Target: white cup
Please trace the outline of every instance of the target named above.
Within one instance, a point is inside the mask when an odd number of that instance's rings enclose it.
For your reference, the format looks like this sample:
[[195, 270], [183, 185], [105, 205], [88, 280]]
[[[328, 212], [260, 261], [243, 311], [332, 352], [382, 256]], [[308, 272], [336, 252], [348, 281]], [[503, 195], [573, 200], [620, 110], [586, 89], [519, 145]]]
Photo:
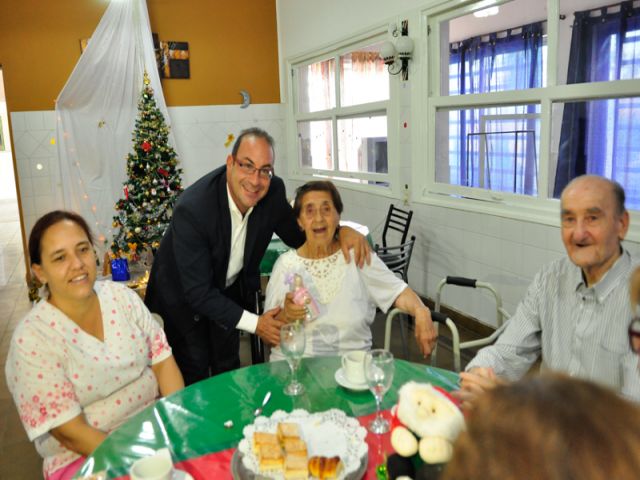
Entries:
[[171, 480], [173, 475], [173, 465], [169, 451], [165, 449], [157, 451], [154, 455], [137, 460], [132, 466], [130, 472], [130, 476], [131, 480]]
[[342, 363], [343, 372], [347, 380], [356, 384], [362, 384], [366, 382], [364, 370], [364, 363], [366, 352], [364, 351], [353, 351], [344, 354], [341, 359]]

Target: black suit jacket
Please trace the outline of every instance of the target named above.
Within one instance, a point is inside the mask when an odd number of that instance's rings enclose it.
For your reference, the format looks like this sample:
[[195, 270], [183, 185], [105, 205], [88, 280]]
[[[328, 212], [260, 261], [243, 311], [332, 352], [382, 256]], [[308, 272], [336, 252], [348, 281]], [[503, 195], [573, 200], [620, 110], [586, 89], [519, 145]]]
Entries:
[[[147, 289], [145, 302], [151, 311], [159, 314], [163, 317], [168, 336], [182, 336], [192, 329], [195, 322], [207, 319], [225, 330], [234, 329], [239, 321], [247, 302], [225, 291], [226, 274], [231, 250], [231, 222], [226, 183], [226, 166], [222, 166], [203, 177], [184, 191], [177, 201], [170, 225], [155, 256]], [[288, 246], [299, 247], [304, 241], [304, 234], [298, 227], [291, 207], [286, 200], [284, 183], [280, 178], [273, 176], [268, 193], [254, 208], [248, 220], [243, 267], [235, 284], [234, 292], [241, 291], [246, 297], [259, 289], [259, 265], [274, 231]]]

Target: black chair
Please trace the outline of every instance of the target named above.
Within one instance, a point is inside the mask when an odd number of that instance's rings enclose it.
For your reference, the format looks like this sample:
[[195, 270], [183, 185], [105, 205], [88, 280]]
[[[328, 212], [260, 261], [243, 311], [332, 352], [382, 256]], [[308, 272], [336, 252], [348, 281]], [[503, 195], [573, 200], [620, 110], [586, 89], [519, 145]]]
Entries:
[[[375, 250], [378, 256], [390, 270], [398, 275], [408, 284], [408, 271], [413, 249], [415, 244], [416, 237], [412, 235], [410, 241], [396, 246], [386, 246], [380, 247], [377, 244]], [[404, 322], [400, 322], [401, 339], [405, 358], [409, 357], [405, 327]]]
[[415, 236], [411, 236], [410, 241], [396, 246], [382, 246], [376, 245], [375, 250], [378, 256], [392, 272], [399, 274], [404, 281], [408, 283], [408, 270], [416, 238]]
[[398, 232], [400, 235], [400, 239], [399, 244], [404, 244], [406, 241], [413, 213], [412, 209], [408, 211], [398, 208], [391, 204], [388, 211], [382, 234], [382, 247], [388, 247], [387, 233], [391, 230]]

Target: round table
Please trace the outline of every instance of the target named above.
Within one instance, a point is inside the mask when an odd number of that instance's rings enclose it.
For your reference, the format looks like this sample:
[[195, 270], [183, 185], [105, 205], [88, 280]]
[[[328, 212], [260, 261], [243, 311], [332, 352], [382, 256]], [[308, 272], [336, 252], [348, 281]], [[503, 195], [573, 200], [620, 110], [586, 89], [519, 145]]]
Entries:
[[[192, 462], [196, 459], [214, 455], [194, 469], [186, 468], [196, 478], [221, 478], [222, 472], [230, 472], [228, 464], [232, 451], [243, 437], [243, 427], [253, 422], [253, 411], [261, 402], [267, 392], [272, 391], [272, 398], [263, 411], [263, 415], [270, 416], [277, 408], [287, 412], [300, 407], [312, 413], [337, 408], [354, 417], [368, 416], [375, 412], [375, 402], [370, 391], [352, 391], [339, 386], [333, 377], [340, 365], [340, 357], [305, 358], [301, 363], [299, 377], [307, 392], [299, 397], [288, 397], [282, 391], [290, 376], [288, 365], [284, 361], [254, 365], [222, 374], [197, 383], [161, 400], [134, 416], [109, 435], [85, 462], [79, 474], [84, 475], [106, 470], [108, 479], [126, 475], [135, 460], [150, 455], [160, 448], [169, 447], [174, 462], [181, 468], [180, 462]], [[389, 409], [397, 400], [397, 392], [401, 385], [410, 380], [432, 383], [449, 391], [457, 387], [458, 374], [425, 365], [396, 360], [393, 384], [383, 401], [383, 409]], [[233, 428], [225, 428], [224, 423], [230, 419], [233, 423]], [[214, 452], [227, 452], [216, 457]]]

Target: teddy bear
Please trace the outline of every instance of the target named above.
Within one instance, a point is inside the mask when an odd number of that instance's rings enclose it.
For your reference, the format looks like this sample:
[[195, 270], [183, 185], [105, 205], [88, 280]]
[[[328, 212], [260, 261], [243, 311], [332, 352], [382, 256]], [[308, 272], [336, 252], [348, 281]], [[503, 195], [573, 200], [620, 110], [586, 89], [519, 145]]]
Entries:
[[[427, 466], [444, 464], [450, 459], [453, 451], [453, 443], [459, 434], [465, 427], [464, 418], [460, 410], [448, 393], [441, 389], [428, 384], [419, 383], [411, 381], [403, 385], [398, 394], [398, 403], [396, 407], [392, 424], [391, 444], [400, 459], [389, 459], [388, 467], [393, 479], [392, 464], [396, 466], [403, 465], [402, 470], [409, 464], [414, 464], [424, 462]], [[414, 478], [415, 472], [406, 476]]]

